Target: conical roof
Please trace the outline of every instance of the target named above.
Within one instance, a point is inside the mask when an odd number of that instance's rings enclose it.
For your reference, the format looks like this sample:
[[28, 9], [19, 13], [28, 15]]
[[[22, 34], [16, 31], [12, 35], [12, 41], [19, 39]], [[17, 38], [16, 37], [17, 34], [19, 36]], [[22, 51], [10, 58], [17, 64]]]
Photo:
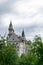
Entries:
[[13, 26], [11, 21], [10, 20], [9, 29], [9, 30], [13, 30]]
[[22, 37], [25, 37], [25, 34], [23, 29], [22, 33]]

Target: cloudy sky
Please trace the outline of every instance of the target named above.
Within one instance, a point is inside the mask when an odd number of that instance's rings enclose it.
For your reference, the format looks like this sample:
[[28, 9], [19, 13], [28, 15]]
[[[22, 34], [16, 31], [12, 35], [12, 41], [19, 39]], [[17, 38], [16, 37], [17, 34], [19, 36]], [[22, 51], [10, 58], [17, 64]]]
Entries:
[[11, 20], [13, 24], [13, 28], [14, 28], [16, 34], [21, 35], [22, 30], [24, 29], [25, 31], [26, 38], [32, 40], [33, 39], [35, 35], [39, 35], [40, 34], [43, 39], [43, 0], [0, 0], [0, 34], [3, 35], [6, 33], [7, 35], [8, 31], [8, 27]]

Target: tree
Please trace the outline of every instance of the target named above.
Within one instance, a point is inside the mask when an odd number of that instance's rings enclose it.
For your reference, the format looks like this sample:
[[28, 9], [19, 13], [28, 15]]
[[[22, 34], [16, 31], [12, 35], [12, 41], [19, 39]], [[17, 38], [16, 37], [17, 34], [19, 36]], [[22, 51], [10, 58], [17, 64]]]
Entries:
[[[33, 54], [34, 55], [35, 55], [34, 61], [35, 60], [38, 58], [37, 62], [34, 64], [39, 65], [43, 65], [43, 45], [42, 40], [40, 36], [35, 36], [34, 40], [32, 44], [31, 51]], [[37, 58], [36, 59], [36, 57], [37, 57]]]
[[[1, 41], [3, 42], [3, 45], [1, 45], [0, 54], [0, 65], [19, 65], [19, 60], [15, 47], [12, 45], [7, 43], [8, 45], [6, 47], [5, 42]], [[1, 42], [0, 41], [0, 43], [1, 43]]]
[[[34, 41], [29, 44], [30, 48], [27, 54], [23, 54], [19, 57], [17, 54], [16, 49], [14, 45], [8, 44], [8, 42], [6, 42], [7, 46], [5, 44], [5, 40], [3, 38], [0, 42], [0, 65], [43, 65], [43, 44], [42, 40], [40, 36], [35, 36]], [[28, 43], [29, 43], [29, 42], [28, 41]]]
[[20, 58], [20, 63], [19, 61], [20, 65], [27, 65], [26, 57], [25, 54], [22, 54]]

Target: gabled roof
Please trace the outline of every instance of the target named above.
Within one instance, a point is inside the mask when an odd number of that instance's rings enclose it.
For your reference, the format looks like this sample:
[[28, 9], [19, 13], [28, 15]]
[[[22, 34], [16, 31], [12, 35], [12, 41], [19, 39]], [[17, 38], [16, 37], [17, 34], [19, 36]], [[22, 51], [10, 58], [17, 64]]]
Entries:
[[20, 41], [18, 37], [15, 33], [13, 33], [8, 40], [9, 41], [19, 42]]

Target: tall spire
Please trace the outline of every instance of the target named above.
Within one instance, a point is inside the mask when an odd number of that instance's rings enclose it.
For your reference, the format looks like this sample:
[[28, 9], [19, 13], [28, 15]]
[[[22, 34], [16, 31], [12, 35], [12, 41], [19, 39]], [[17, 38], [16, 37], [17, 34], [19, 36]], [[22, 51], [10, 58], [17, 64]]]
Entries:
[[25, 40], [25, 34], [23, 29], [22, 34], [22, 42], [25, 42], [26, 38]]
[[13, 30], [13, 26], [11, 21], [10, 20], [9, 29], [9, 30]]
[[25, 34], [23, 29], [22, 33], [22, 37], [25, 37]]
[[11, 21], [10, 20], [9, 29], [8, 27], [9, 33], [8, 35], [11, 36], [12, 35], [14, 31], [13, 26]]

